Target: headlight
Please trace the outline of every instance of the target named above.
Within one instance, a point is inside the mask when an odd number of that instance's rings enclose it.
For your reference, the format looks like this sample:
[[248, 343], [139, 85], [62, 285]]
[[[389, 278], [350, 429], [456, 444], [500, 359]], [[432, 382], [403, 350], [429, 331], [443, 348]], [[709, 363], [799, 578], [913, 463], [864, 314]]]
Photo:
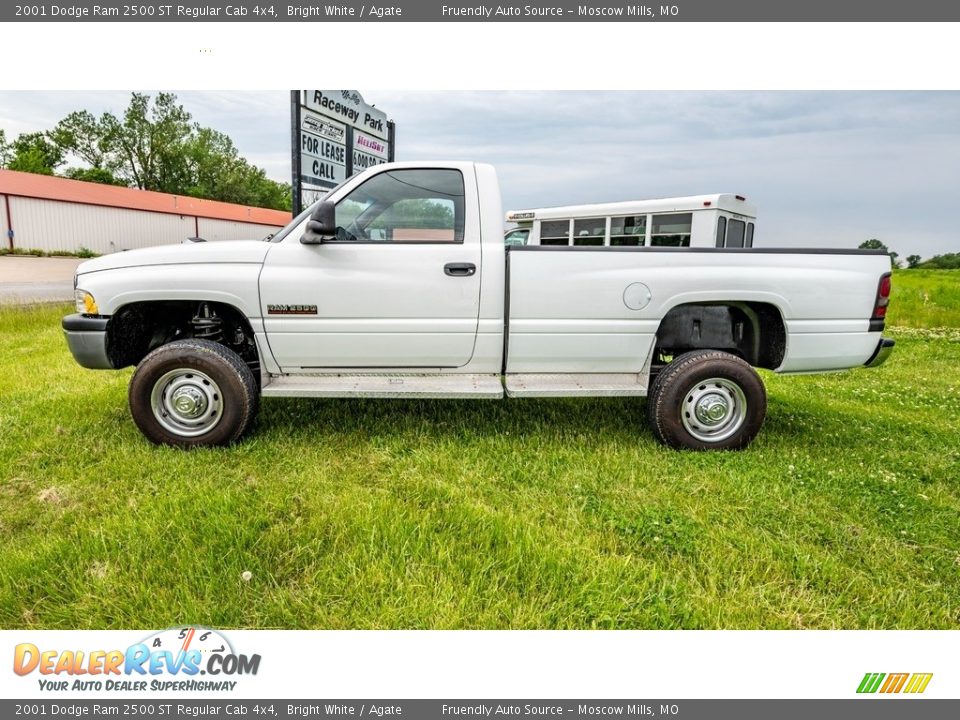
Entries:
[[93, 296], [85, 290], [77, 289], [75, 292], [75, 303], [77, 312], [82, 314], [93, 315], [99, 314], [97, 305]]

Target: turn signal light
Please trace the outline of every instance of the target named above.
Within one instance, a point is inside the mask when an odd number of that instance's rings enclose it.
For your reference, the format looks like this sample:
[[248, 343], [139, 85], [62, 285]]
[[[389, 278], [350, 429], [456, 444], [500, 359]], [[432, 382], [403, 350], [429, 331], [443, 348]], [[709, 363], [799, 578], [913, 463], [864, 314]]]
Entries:
[[88, 315], [95, 315], [99, 314], [97, 304], [93, 296], [89, 292], [78, 289], [75, 292], [75, 303], [77, 312]]

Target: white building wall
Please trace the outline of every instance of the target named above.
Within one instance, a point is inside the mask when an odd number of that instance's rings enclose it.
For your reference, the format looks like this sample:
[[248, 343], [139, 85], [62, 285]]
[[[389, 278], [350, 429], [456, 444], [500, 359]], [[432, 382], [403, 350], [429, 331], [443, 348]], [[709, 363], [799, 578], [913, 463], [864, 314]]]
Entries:
[[192, 217], [30, 198], [10, 197], [16, 248], [49, 250], [76, 251], [83, 247], [99, 254], [179, 242], [194, 234], [194, 221]]
[[260, 240], [272, 233], [276, 233], [280, 228], [276, 226], [206, 218], [201, 217], [198, 221], [199, 227], [199, 236], [208, 241], [231, 240]]
[[[10, 205], [15, 235], [14, 243], [16, 248], [76, 252], [82, 247], [99, 254], [103, 254], [152, 246], [181, 243], [187, 238], [199, 235], [207, 240], [260, 239], [280, 228], [259, 224], [235, 222], [137, 210], [10, 196]], [[2, 234], [6, 231], [6, 218], [2, 217]], [[0, 195], [0, 212], [4, 205]]]

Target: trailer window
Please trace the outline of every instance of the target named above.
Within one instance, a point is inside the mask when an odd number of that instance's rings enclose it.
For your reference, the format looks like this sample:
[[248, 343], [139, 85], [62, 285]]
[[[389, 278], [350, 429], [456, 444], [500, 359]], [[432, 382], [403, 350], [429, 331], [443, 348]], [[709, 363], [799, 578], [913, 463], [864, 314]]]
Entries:
[[749, 248], [753, 247], [754, 227], [754, 223], [748, 223], [746, 236], [745, 247]]
[[606, 223], [605, 218], [597, 218], [593, 219], [582, 219], [574, 221], [574, 231], [573, 244], [579, 246], [603, 246], [605, 241]]
[[722, 216], [718, 220], [716, 239], [716, 247], [721, 248], [724, 246], [726, 229], [726, 218]]
[[673, 214], [653, 215], [651, 229], [651, 246], [672, 247], [689, 247], [692, 223], [692, 214], [687, 212], [682, 214]]
[[540, 231], [540, 245], [569, 245], [569, 221], [563, 220], [561, 221], [542, 221]]
[[746, 225], [744, 221], [731, 219], [728, 224], [728, 230], [726, 240], [726, 247], [731, 248], [740, 248], [744, 247], [745, 228]]
[[640, 246], [644, 244], [646, 233], [646, 214], [637, 216], [617, 217], [611, 218], [610, 246]]

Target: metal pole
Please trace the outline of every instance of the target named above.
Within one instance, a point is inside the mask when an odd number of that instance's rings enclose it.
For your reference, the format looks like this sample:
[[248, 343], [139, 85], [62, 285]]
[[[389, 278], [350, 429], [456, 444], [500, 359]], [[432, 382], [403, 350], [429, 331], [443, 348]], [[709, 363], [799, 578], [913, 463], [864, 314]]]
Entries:
[[292, 213], [294, 217], [300, 214], [302, 206], [301, 163], [300, 146], [300, 127], [301, 121], [300, 112], [301, 90], [290, 90], [291, 108], [291, 171]]
[[352, 177], [354, 173], [353, 161], [354, 143], [354, 130], [352, 126], [347, 125], [345, 134], [346, 148], [345, 167], [346, 177]]
[[8, 245], [11, 252], [14, 248], [14, 233], [12, 221], [12, 217], [9, 199], [9, 195], [4, 194], [4, 201], [5, 205], [7, 230], [6, 232], [8, 240]]
[[388, 131], [388, 141], [389, 145], [388, 154], [388, 160], [391, 162], [395, 161], [395, 154], [396, 132], [395, 123], [389, 120], [387, 125]]

